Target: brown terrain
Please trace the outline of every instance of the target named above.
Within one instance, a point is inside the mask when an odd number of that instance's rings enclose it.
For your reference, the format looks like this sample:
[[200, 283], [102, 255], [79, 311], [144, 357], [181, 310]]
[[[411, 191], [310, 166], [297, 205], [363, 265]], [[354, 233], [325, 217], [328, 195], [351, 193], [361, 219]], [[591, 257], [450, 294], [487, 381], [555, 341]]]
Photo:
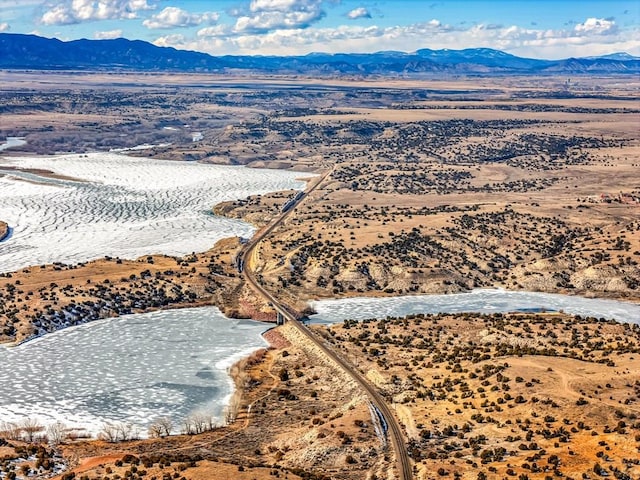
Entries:
[[[330, 327], [314, 327], [376, 386], [388, 400], [404, 428], [417, 479], [448, 478], [599, 478], [603, 476], [631, 479], [639, 477], [640, 425], [638, 418], [640, 395], [640, 371], [636, 365], [640, 349], [639, 327], [559, 314], [463, 315], [417, 315], [406, 318], [350, 322]], [[205, 478], [338, 478], [342, 479], [393, 478], [387, 462], [388, 448], [379, 440], [365, 397], [346, 377], [312, 348], [291, 326], [285, 325], [269, 335], [275, 348], [258, 352], [244, 362], [236, 376], [239, 389], [231, 425], [196, 435], [179, 435], [142, 441], [117, 442], [68, 440], [57, 447], [78, 477], [98, 480], [121, 478]], [[29, 446], [21, 442], [9, 440], [3, 454], [9, 459]], [[40, 456], [56, 461], [52, 448]]]
[[[0, 136], [25, 136], [28, 144], [3, 153], [14, 155], [132, 147], [142, 143], [170, 145], [130, 153], [184, 160], [313, 171], [327, 176], [257, 248], [250, 262], [264, 288], [302, 313], [309, 298], [456, 292], [484, 286], [640, 301], [640, 204], [637, 82], [624, 78], [573, 78], [570, 87], [560, 78], [522, 79], [509, 78], [346, 82], [264, 78], [250, 90], [213, 77], [74, 75], [47, 76], [35, 91], [32, 87], [36, 74], [4, 73], [0, 76], [3, 120]], [[617, 478], [639, 478], [637, 401], [639, 376], [637, 328], [589, 319], [552, 315], [465, 316], [429, 317], [336, 326], [324, 333], [392, 403], [405, 430], [417, 478], [596, 478], [600, 469]], [[239, 391], [230, 425], [210, 432], [135, 442], [68, 442], [61, 448], [67, 459], [75, 459], [86, 478], [269, 478], [393, 478], [388, 448], [379, 442], [364, 393], [289, 326], [279, 327], [273, 349], [249, 361], [244, 374], [237, 372]], [[15, 342], [90, 319], [163, 308], [215, 304], [229, 315], [274, 320], [274, 310], [246, 286], [234, 263], [241, 246], [238, 239], [227, 239], [206, 251], [182, 258], [153, 255], [134, 260], [106, 258], [75, 265], [40, 265], [5, 274], [0, 282], [0, 341]], [[279, 192], [213, 206], [215, 213], [246, 219], [261, 228], [277, 217], [294, 192]], [[193, 143], [191, 132], [202, 131], [203, 140]], [[72, 311], [74, 320], [59, 320]]]
[[349, 322], [326, 329], [324, 336], [357, 365], [391, 402], [406, 429], [410, 453], [416, 463], [419, 478], [435, 478], [434, 471], [442, 478], [596, 478], [613, 474], [617, 478], [640, 478], [640, 421], [640, 371], [637, 364], [640, 351], [640, 328], [601, 320], [556, 314], [464, 315], [415, 315], [407, 318]]

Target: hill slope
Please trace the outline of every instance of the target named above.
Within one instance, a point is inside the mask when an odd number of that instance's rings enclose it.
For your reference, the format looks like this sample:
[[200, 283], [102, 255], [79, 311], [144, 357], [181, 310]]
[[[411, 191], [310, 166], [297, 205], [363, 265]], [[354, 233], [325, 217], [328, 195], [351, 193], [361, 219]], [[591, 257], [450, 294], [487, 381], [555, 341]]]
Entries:
[[601, 57], [573, 58], [555, 61], [523, 58], [493, 49], [479, 48], [460, 50], [438, 50], [422, 49], [412, 53], [390, 51], [367, 54], [337, 54], [315, 53], [303, 56], [280, 57], [276, 56], [228, 56], [216, 57], [203, 53], [159, 47], [144, 41], [120, 39], [106, 40], [77, 40], [66, 42], [32, 35], [12, 34], [0, 34], [0, 68], [11, 69], [119, 69], [141, 71], [163, 71], [208, 72], [236, 70], [248, 70], [271, 73], [339, 75], [402, 75], [439, 73], [450, 74], [633, 74], [640, 73], [640, 58], [621, 53]]

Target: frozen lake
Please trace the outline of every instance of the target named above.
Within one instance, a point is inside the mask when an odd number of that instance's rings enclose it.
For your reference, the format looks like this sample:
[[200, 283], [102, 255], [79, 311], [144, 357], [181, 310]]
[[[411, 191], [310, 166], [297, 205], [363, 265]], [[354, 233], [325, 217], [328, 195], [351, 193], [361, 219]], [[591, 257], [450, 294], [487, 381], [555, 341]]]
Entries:
[[[179, 432], [179, 422], [192, 412], [205, 413], [222, 421], [224, 408], [234, 388], [226, 370], [237, 360], [266, 344], [260, 334], [271, 325], [247, 320], [239, 321], [226, 318], [213, 306], [133, 315], [99, 321], [59, 331], [13, 348], [0, 346], [0, 408], [0, 421], [19, 421], [27, 416], [39, 419], [45, 425], [59, 419], [69, 426], [82, 427], [95, 434], [105, 422], [122, 422], [136, 425], [144, 435], [150, 423], [159, 416], [172, 416]], [[495, 290], [478, 290], [465, 294], [331, 300], [311, 303], [318, 313], [311, 318], [315, 322], [341, 322], [345, 319], [380, 318], [418, 313], [457, 312], [501, 312], [534, 309], [561, 310], [586, 316], [602, 317], [637, 323], [640, 319], [640, 305], [628, 303], [549, 294]]]
[[[160, 416], [171, 416], [176, 422], [197, 411], [220, 419], [233, 387], [226, 370], [234, 361], [264, 345], [260, 333], [268, 327], [260, 322], [228, 320], [214, 306], [125, 316], [63, 330], [13, 348], [0, 348], [0, 422], [36, 418], [46, 425], [56, 420], [97, 433], [105, 422], [124, 422], [136, 425], [144, 435], [149, 422]], [[0, 165], [50, 170], [65, 176], [84, 180], [80, 182], [46, 178], [32, 174], [6, 171], [0, 179], [0, 217], [14, 229], [11, 236], [0, 244], [0, 271], [11, 271], [22, 267], [57, 261], [71, 263], [109, 255], [131, 258], [153, 253], [181, 255], [210, 248], [219, 239], [231, 236], [250, 237], [255, 229], [244, 222], [217, 217], [209, 213], [215, 203], [271, 191], [304, 188], [300, 173], [133, 158], [111, 152], [43, 158], [4, 158]], [[465, 294], [313, 301], [313, 322], [340, 322], [344, 320], [443, 312], [499, 312], [543, 309], [640, 323], [640, 305], [628, 303], [539, 293], [478, 290]]]
[[158, 416], [170, 416], [176, 423], [176, 433], [180, 430], [180, 420], [195, 412], [213, 416], [222, 423], [224, 419], [223, 410], [234, 387], [226, 370], [236, 361], [266, 344], [261, 335], [270, 325], [254, 321], [227, 319], [214, 306], [122, 316], [62, 330], [12, 348], [0, 345], [0, 418], [0, 422], [19, 422], [26, 417], [37, 418], [44, 426], [59, 420], [68, 426], [81, 427], [94, 434], [98, 433], [105, 422], [120, 422], [134, 424], [144, 436], [149, 424]]
[[0, 144], [0, 151], [6, 150], [13, 147], [25, 145], [27, 142], [21, 137], [7, 137], [5, 142], [1, 143]]
[[610, 300], [594, 299], [572, 296], [534, 292], [512, 291], [497, 289], [479, 289], [466, 293], [443, 295], [429, 295], [382, 298], [356, 298], [336, 300], [325, 300], [309, 302], [318, 314], [310, 316], [312, 323], [332, 323], [341, 322], [345, 319], [361, 320], [371, 318], [397, 317], [420, 313], [449, 313], [472, 312], [487, 313], [525, 311], [530, 310], [564, 311], [571, 314], [611, 319], [631, 323], [640, 323], [640, 305]]
[[[208, 250], [218, 239], [235, 236], [251, 237], [255, 229], [246, 222], [214, 216], [210, 213], [213, 206], [222, 201], [242, 199], [250, 195], [290, 189], [304, 189], [305, 183], [295, 179], [305, 175], [295, 172], [137, 158], [111, 153], [93, 153], [31, 158], [0, 158], [0, 195], [0, 220], [6, 221], [13, 230], [11, 236], [0, 244], [0, 272], [14, 271], [23, 267], [55, 262], [75, 263], [105, 256], [133, 258], [156, 253], [179, 255]], [[2, 171], [2, 166], [50, 170], [58, 174], [84, 180], [80, 182], [52, 179], [26, 173]]]

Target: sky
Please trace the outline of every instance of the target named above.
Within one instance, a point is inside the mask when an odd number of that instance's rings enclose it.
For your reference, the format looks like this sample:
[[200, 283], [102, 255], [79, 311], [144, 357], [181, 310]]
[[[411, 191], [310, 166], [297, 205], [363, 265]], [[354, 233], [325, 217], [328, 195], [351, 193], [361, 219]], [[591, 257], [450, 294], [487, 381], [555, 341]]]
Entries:
[[158, 45], [205, 52], [215, 55], [302, 55], [314, 52], [342, 53], [367, 53], [386, 50], [410, 52], [423, 48], [440, 49], [457, 49], [483, 47], [499, 49], [519, 56], [550, 59], [591, 56], [622, 52], [640, 56], [640, 1], [597, 0], [377, 0], [371, 1], [339, 0], [0, 0], [0, 32], [34, 34], [66, 40], [83, 38], [98, 39], [124, 38], [144, 40]]

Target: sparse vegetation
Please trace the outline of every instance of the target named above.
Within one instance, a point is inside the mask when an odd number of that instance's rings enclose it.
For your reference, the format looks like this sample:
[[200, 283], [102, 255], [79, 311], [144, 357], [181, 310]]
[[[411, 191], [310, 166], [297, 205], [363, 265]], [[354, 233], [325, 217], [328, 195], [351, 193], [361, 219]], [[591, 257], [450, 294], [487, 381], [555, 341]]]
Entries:
[[640, 376], [634, 360], [640, 352], [640, 329], [638, 325], [620, 324], [602, 319], [575, 317], [559, 314], [476, 314], [440, 315], [419, 314], [403, 318], [370, 319], [360, 322], [346, 321], [323, 331], [325, 338], [348, 357], [357, 357], [360, 370], [367, 373], [390, 402], [398, 405], [398, 413], [407, 430], [410, 452], [420, 471], [427, 476], [447, 461], [447, 472], [466, 478], [472, 474], [516, 476], [521, 475], [542, 478], [546, 475], [580, 478], [590, 475], [594, 464], [606, 456], [607, 464], [599, 467], [603, 476], [624, 472], [628, 479], [640, 475], [640, 465], [635, 461], [640, 443], [626, 441], [640, 426], [637, 416], [640, 399]]

